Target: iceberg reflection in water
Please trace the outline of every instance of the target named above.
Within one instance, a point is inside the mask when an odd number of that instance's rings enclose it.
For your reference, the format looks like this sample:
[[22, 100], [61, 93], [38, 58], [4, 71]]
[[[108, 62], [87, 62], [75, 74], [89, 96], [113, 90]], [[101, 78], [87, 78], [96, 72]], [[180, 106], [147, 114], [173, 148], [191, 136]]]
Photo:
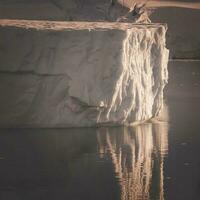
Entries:
[[101, 157], [108, 155], [111, 157], [115, 172], [115, 174], [119, 182], [121, 191], [121, 200], [139, 200], [156, 199], [163, 200], [164, 198], [163, 183], [164, 185], [163, 170], [163, 166], [164, 158], [168, 151], [168, 124], [163, 122], [158, 123], [149, 123], [145, 124], [132, 128], [124, 128], [122, 134], [116, 134], [114, 129], [101, 129], [97, 136], [99, 145], [99, 153]]
[[39, 199], [58, 200], [103, 200], [162, 200], [164, 195], [163, 188], [163, 168], [164, 158], [168, 150], [168, 123], [158, 121], [155, 123], [148, 123], [133, 127], [109, 127], [93, 128], [71, 129], [0, 129], [0, 136], [0, 199], [5, 200], [9, 199], [32, 200]]

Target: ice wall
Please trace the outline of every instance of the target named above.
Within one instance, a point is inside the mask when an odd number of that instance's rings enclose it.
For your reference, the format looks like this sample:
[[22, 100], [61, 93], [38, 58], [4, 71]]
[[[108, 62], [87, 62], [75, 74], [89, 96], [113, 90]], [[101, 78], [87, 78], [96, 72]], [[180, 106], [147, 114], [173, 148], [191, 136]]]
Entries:
[[65, 22], [21, 21], [0, 20], [0, 94], [0, 127], [79, 127], [103, 125], [112, 125], [131, 124], [144, 121], [156, 116], [162, 107], [163, 101], [163, 90], [168, 78], [167, 70], [168, 52], [165, 46], [165, 37], [166, 29], [164, 25], [160, 24], [143, 25], [119, 23], [103, 23]]

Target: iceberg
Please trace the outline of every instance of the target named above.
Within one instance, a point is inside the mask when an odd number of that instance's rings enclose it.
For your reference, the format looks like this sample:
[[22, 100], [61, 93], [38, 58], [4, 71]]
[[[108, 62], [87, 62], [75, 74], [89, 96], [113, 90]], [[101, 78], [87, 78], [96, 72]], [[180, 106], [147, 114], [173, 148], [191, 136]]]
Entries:
[[166, 47], [165, 38], [167, 28], [165, 24], [142, 24], [120, 23], [98, 22], [59, 22], [24, 20], [0, 20], [0, 35], [1, 39], [0, 44], [0, 114], [0, 127], [84, 127], [108, 125], [131, 125], [143, 122], [157, 116], [162, 108], [163, 104], [163, 91], [168, 79], [168, 74], [167, 67], [169, 51]]

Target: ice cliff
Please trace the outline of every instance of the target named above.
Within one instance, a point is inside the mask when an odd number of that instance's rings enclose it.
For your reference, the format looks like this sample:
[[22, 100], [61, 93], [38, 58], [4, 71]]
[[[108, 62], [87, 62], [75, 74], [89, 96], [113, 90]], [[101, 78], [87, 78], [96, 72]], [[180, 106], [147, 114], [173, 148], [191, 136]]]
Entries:
[[120, 23], [64, 22], [30, 21], [16, 20], [0, 20], [0, 105], [0, 127], [79, 127], [105, 125], [128, 125], [147, 120], [156, 116], [162, 108], [163, 100], [163, 91], [168, 79], [167, 67], [168, 57], [168, 51], [165, 46], [165, 41], [166, 27], [162, 24], [155, 24], [145, 25]]

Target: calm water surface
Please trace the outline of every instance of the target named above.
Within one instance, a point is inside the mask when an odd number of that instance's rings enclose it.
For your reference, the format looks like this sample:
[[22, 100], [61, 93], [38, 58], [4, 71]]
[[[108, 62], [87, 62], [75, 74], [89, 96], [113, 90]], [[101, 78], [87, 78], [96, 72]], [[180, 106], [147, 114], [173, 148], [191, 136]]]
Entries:
[[200, 200], [200, 62], [170, 62], [169, 70], [170, 80], [169, 84], [166, 89], [166, 105], [162, 116], [159, 121], [152, 123], [148, 123], [132, 128], [114, 127], [116, 128], [56, 129], [0, 129], [0, 200], [118, 200]]

